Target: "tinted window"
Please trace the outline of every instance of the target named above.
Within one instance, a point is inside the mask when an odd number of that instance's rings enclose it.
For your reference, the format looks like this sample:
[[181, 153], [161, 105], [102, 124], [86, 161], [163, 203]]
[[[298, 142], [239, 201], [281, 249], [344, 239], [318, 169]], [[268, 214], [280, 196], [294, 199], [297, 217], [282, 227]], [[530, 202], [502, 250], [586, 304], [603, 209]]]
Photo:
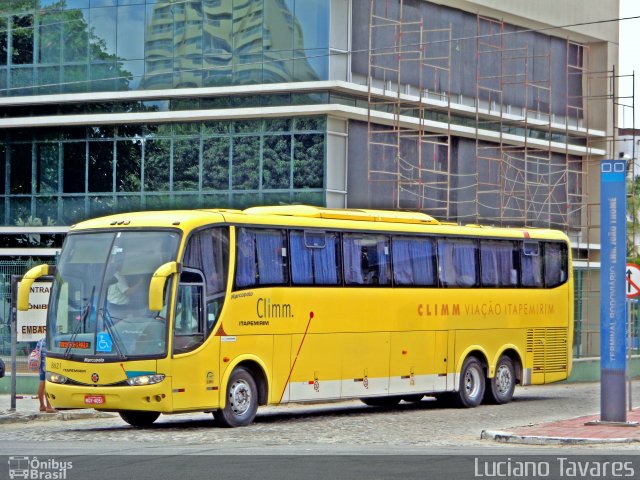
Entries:
[[542, 258], [540, 254], [540, 245], [538, 242], [526, 241], [523, 244], [521, 259], [522, 271], [522, 287], [543, 287], [542, 266]]
[[435, 285], [435, 277], [434, 273], [435, 259], [435, 247], [433, 239], [414, 237], [399, 237], [392, 240], [392, 249], [394, 281], [397, 285], [408, 285], [431, 286]]
[[363, 285], [367, 284], [376, 285], [386, 285], [390, 284], [390, 267], [389, 240], [387, 236], [378, 235], [344, 234], [343, 239], [344, 274], [345, 284], [354, 284]]
[[176, 301], [173, 348], [174, 353], [183, 353], [194, 349], [201, 345], [205, 337], [205, 328], [203, 316], [203, 277], [198, 273], [192, 272], [185, 270], [181, 275]]
[[334, 233], [297, 231], [292, 231], [290, 235], [291, 257], [291, 279], [294, 284], [334, 285], [340, 282], [338, 264], [338, 235]]
[[544, 243], [544, 259], [545, 285], [548, 287], [555, 287], [565, 282], [568, 278], [567, 271], [567, 264], [568, 260], [567, 255], [567, 248], [565, 243]]
[[287, 258], [286, 235], [284, 231], [280, 230], [238, 228], [237, 246], [236, 286], [241, 287], [249, 287], [255, 285], [283, 284], [288, 282], [286, 258]]
[[190, 237], [183, 261], [185, 267], [195, 268], [202, 272], [205, 276], [205, 281], [207, 289], [207, 296], [214, 295], [225, 291], [228, 265], [228, 232], [227, 228], [214, 228], [199, 232]]
[[480, 256], [481, 276], [482, 286], [487, 287], [516, 287], [518, 284], [518, 274], [516, 262], [518, 251], [515, 242], [507, 241], [480, 241]]
[[478, 279], [476, 261], [477, 256], [476, 254], [477, 248], [475, 240], [457, 239], [440, 239], [438, 242], [438, 271], [441, 284], [446, 287], [472, 287], [478, 285]]

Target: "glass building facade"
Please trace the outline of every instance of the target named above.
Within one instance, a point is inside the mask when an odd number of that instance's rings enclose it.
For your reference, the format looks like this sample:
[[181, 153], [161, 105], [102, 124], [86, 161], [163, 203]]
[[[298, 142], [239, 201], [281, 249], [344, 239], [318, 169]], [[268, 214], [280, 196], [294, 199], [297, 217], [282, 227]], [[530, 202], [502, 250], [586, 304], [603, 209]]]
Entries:
[[0, 95], [22, 95], [174, 88], [317, 80], [328, 77], [329, 21], [329, 2], [324, 0], [25, 0], [7, 0], [0, 3]]
[[51, 225], [68, 225], [84, 219], [116, 212], [146, 209], [154, 210], [174, 208], [221, 207], [241, 208], [257, 204], [302, 203], [322, 204], [325, 155], [326, 119], [322, 117], [300, 117], [201, 122], [78, 127], [47, 129], [34, 129], [28, 132], [9, 131], [0, 152], [6, 159], [0, 170], [0, 178], [8, 180], [0, 183], [0, 190], [5, 189], [2, 223], [14, 225], [30, 217], [36, 217]]

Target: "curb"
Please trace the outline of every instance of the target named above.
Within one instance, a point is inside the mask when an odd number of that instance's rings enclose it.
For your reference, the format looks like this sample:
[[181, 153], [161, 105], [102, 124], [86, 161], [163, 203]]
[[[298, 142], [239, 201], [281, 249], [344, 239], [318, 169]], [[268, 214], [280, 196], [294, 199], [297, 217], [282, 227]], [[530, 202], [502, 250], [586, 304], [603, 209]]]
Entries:
[[113, 418], [117, 415], [91, 410], [90, 411], [74, 412], [40, 413], [25, 413], [6, 411], [0, 411], [0, 424], [8, 424], [35, 421], [42, 421], [61, 420], [65, 421], [93, 419], [100, 418]]
[[565, 437], [531, 436], [514, 434], [510, 432], [483, 430], [480, 438], [486, 440], [492, 440], [501, 443], [526, 444], [531, 445], [578, 445], [597, 444], [620, 443], [633, 443], [640, 442], [640, 439], [630, 438], [589, 438], [575, 437], [577, 438]]

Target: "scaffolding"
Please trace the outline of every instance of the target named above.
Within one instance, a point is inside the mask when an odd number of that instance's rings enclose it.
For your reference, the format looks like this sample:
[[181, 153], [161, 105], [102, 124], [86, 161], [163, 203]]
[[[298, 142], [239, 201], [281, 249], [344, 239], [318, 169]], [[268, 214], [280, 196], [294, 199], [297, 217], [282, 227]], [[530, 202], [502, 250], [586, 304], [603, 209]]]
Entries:
[[[425, 28], [423, 21], [404, 21], [404, 1], [400, 0], [395, 11], [391, 12], [388, 3], [371, 2], [369, 36], [368, 111], [368, 177], [370, 185], [375, 186], [369, 197], [372, 203], [384, 197], [393, 199], [391, 207], [399, 209], [427, 210], [441, 218], [451, 218], [451, 189], [453, 172], [451, 167], [451, 113], [449, 102], [452, 28]], [[429, 132], [425, 127], [434, 114], [426, 108], [426, 99], [434, 100], [443, 106], [444, 113], [439, 118], [447, 128], [438, 132]], [[385, 118], [380, 118], [381, 111]]]
[[[458, 84], [452, 92], [452, 59], [453, 29], [450, 23], [445, 29], [432, 18], [421, 18], [400, 0], [394, 2], [370, 0], [368, 84], [368, 158], [369, 204], [374, 207], [419, 210], [444, 220], [466, 223], [557, 228], [571, 236], [576, 270], [576, 356], [596, 352], [599, 339], [599, 184], [599, 161], [617, 152], [616, 110], [622, 102], [633, 113], [633, 97], [621, 97], [616, 89], [621, 77], [614, 71], [594, 72], [590, 67], [591, 47], [567, 39], [564, 46], [557, 48], [563, 40], [555, 38], [556, 46], [538, 44], [533, 35], [521, 34], [501, 20], [476, 14], [475, 56], [475, 87], [472, 111]], [[464, 155], [458, 148], [458, 141], [466, 143]], [[635, 144], [631, 175], [635, 178]], [[611, 119], [612, 124], [602, 122], [603, 118]]]

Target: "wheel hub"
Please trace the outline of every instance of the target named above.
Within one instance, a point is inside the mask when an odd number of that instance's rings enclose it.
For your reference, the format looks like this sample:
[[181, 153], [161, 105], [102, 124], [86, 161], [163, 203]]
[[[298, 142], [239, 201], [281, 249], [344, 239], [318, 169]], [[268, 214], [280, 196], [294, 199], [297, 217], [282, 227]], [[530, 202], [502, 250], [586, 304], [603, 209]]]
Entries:
[[234, 383], [231, 387], [229, 394], [230, 399], [229, 399], [231, 408], [234, 413], [239, 416], [244, 415], [250, 408], [252, 397], [252, 393], [250, 387], [246, 382], [239, 380]]
[[473, 369], [469, 369], [465, 374], [464, 381], [464, 385], [466, 393], [469, 398], [474, 398], [478, 395], [480, 387], [480, 378], [478, 372]]
[[496, 373], [496, 384], [498, 391], [502, 394], [506, 393], [510, 390], [512, 382], [510, 371], [506, 366], [503, 365], [498, 368], [498, 370]]

